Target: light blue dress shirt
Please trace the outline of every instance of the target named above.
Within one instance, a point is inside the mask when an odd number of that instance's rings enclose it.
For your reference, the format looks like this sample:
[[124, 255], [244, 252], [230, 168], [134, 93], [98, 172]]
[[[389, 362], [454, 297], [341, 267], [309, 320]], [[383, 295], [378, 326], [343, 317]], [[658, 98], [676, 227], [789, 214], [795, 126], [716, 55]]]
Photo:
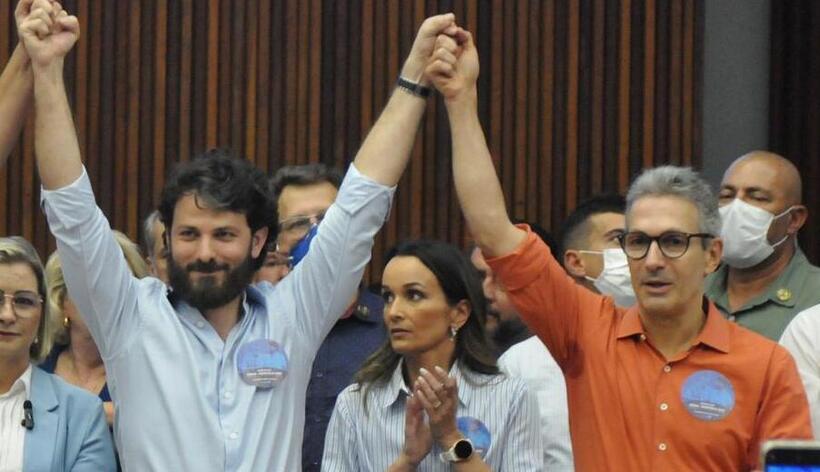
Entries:
[[[384, 472], [399, 456], [404, 445], [405, 407], [409, 391], [404, 382], [401, 363], [386, 385], [373, 385], [367, 397], [367, 409], [363, 403], [364, 389], [360, 389], [358, 383], [347, 387], [339, 396], [328, 428], [322, 464], [322, 472]], [[539, 433], [539, 415], [536, 400], [528, 391], [524, 381], [501, 374], [493, 376], [464, 372], [456, 362], [449, 373], [457, 382], [459, 402], [456, 417], [479, 420], [489, 432], [489, 446], [483, 454], [483, 461], [494, 471], [524, 472], [544, 470], [544, 454], [542, 440]], [[440, 460], [439, 455], [442, 451], [435, 443], [431, 451], [418, 466], [417, 470], [423, 472], [443, 472], [452, 470], [451, 464]], [[474, 445], [480, 446], [479, 441], [474, 440]]]
[[[69, 294], [86, 321], [105, 362], [108, 384], [116, 407], [115, 438], [125, 471], [299, 471], [306, 391], [313, 359], [322, 341], [355, 293], [371, 252], [373, 238], [387, 217], [394, 190], [363, 177], [352, 164], [335, 202], [327, 212], [307, 256], [293, 272], [276, 286], [265, 283], [246, 289], [242, 317], [224, 342], [200, 312], [183, 302], [170, 303], [165, 285], [156, 278], [134, 279], [100, 209], [96, 205], [86, 172], [75, 182], [63, 188], [43, 193], [44, 206], [52, 233], [56, 238]], [[258, 388], [243, 381], [237, 369], [237, 351], [248, 342], [267, 339], [281, 345], [289, 362], [287, 377], [272, 388]]]

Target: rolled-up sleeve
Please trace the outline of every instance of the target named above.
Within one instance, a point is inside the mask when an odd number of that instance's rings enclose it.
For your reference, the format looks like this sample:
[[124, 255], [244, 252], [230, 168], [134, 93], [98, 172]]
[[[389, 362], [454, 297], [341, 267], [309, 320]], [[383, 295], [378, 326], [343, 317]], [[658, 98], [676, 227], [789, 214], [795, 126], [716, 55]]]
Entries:
[[83, 317], [104, 359], [109, 359], [119, 353], [136, 333], [139, 321], [136, 315], [137, 296], [135, 286], [136, 280], [130, 272], [121, 249], [115, 239], [108, 222], [96, 203], [88, 176], [84, 169], [82, 174], [74, 183], [56, 190], [42, 190], [41, 200], [51, 231], [55, 238], [69, 295]]

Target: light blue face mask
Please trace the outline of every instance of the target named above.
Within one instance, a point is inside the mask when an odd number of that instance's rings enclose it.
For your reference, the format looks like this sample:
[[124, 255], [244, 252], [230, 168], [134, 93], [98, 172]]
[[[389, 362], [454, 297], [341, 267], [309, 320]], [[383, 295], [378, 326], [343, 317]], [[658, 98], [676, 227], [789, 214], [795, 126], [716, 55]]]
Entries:
[[290, 251], [290, 258], [291, 268], [294, 268], [307, 254], [313, 239], [316, 235], [318, 230], [318, 224], [314, 224], [302, 239], [299, 240]]

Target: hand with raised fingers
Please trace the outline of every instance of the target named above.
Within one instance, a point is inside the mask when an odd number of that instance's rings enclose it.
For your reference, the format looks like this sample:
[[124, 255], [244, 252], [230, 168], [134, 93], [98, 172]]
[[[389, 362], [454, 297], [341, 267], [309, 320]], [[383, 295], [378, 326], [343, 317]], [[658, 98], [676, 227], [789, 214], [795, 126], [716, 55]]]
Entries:
[[418, 398], [427, 415], [429, 426], [433, 439], [442, 449], [447, 450], [462, 436], [457, 428], [456, 419], [458, 404], [458, 390], [455, 379], [440, 367], [436, 366], [432, 372], [422, 368], [414, 387], [414, 396]]
[[59, 3], [48, 0], [21, 0], [15, 13], [18, 24], [18, 33], [31, 60], [34, 67], [45, 67], [61, 61], [71, 49], [78, 39], [80, 34], [79, 23], [76, 17], [68, 14]]
[[405, 440], [403, 449], [398, 462], [410, 468], [416, 468], [421, 462], [429, 453], [432, 448], [433, 442], [432, 434], [426, 421], [423, 407], [417, 396], [413, 395], [408, 398], [406, 405], [405, 430]]
[[441, 34], [436, 38], [434, 50], [427, 65], [426, 74], [446, 101], [458, 99], [464, 97], [474, 97], [476, 93], [476, 84], [479, 73], [479, 65], [478, 54], [471, 33], [461, 28], [457, 28], [452, 34]]
[[457, 28], [455, 21], [455, 16], [452, 12], [446, 14], [438, 15], [427, 18], [421, 25], [410, 51], [401, 71], [401, 76], [406, 79], [424, 86], [430, 86], [430, 81], [424, 74], [425, 68], [434, 49], [435, 45], [436, 37], [441, 34], [453, 34]]

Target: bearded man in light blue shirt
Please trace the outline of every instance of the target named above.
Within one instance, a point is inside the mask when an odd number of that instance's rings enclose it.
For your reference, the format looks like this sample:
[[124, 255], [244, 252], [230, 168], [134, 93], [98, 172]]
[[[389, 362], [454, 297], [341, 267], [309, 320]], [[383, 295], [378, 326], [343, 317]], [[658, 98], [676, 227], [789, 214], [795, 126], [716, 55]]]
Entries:
[[82, 162], [62, 77], [63, 58], [79, 35], [44, 23], [43, 34], [28, 34], [22, 39], [32, 60], [35, 95], [35, 144], [43, 191], [42, 201], [62, 260], [69, 294], [85, 319], [105, 361], [111, 393], [116, 407], [115, 436], [124, 470], [237, 471], [294, 471], [300, 469], [305, 396], [312, 360], [322, 341], [355, 292], [371, 253], [373, 238], [387, 216], [395, 186], [408, 161], [417, 128], [426, 105], [422, 88], [428, 84], [422, 73], [438, 34], [454, 27], [454, 16], [447, 14], [425, 20], [401, 72], [400, 83], [353, 162], [337, 197], [318, 229], [309, 253], [290, 276], [275, 286], [265, 283], [250, 287], [251, 276], [264, 259], [265, 242], [275, 236], [276, 211], [266, 189], [265, 176], [247, 162], [214, 151], [183, 165], [169, 178], [160, 205], [169, 255], [169, 286], [154, 278], [133, 279], [95, 198]]

